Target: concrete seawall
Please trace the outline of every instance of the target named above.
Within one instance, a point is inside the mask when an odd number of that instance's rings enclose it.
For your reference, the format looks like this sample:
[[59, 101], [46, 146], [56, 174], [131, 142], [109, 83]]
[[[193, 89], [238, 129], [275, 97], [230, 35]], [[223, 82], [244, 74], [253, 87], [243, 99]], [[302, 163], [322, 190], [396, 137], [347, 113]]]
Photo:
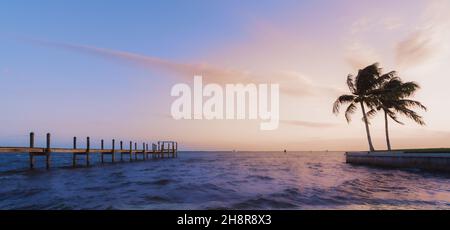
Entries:
[[435, 171], [439, 171], [450, 172], [450, 153], [415, 153], [393, 152], [346, 152], [346, 163], [364, 165], [378, 166], [382, 167], [399, 168], [415, 168]]

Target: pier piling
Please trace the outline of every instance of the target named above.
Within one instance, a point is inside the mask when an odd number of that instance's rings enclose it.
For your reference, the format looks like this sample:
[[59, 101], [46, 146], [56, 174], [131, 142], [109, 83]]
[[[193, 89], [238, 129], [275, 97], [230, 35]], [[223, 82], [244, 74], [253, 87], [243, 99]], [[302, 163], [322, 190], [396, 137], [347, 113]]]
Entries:
[[[29, 153], [30, 169], [33, 169], [34, 167], [34, 157], [33, 152], [31, 152]], [[30, 134], [30, 147], [31, 149], [34, 148], [34, 134], [32, 131]]]
[[[73, 152], [72, 157], [72, 166], [75, 167], [76, 165], [76, 154], [77, 153]], [[73, 137], [73, 149], [75, 150], [77, 149], [77, 145], [76, 144], [77, 138], [75, 137]]]
[[[104, 150], [104, 141], [102, 138], [101, 143], [101, 150]], [[102, 151], [101, 156], [101, 163], [104, 163], [104, 155]]]
[[132, 145], [132, 141], [130, 141], [129, 144], [129, 150], [127, 151], [121, 151], [121, 161], [123, 161], [123, 155], [129, 155], [129, 160], [131, 163], [132, 159], [132, 151], [133, 153]]
[[50, 133], [47, 133], [46, 138], [46, 147], [45, 151], [46, 161], [46, 168], [49, 169], [50, 167], [50, 154], [51, 150], [50, 141], [51, 136]]
[[90, 137], [87, 137], [86, 140], [86, 165], [89, 166], [90, 164], [90, 159], [89, 155], [90, 151]]
[[112, 139], [112, 147], [111, 156], [112, 158], [111, 159], [114, 164], [115, 160], [115, 139]]
[[[51, 151], [50, 138], [50, 133], [47, 133], [46, 138], [46, 147], [42, 149], [36, 149], [34, 145], [34, 134], [32, 131], [30, 134], [30, 147], [28, 152], [29, 154], [29, 161], [30, 169], [33, 169], [35, 166], [35, 157], [38, 156], [44, 156], [46, 157], [45, 162], [46, 160], [46, 168], [49, 169], [50, 167], [50, 159], [51, 161], [50, 155]], [[14, 151], [12, 152], [16, 152], [18, 151]]]
[[141, 151], [138, 150], [137, 142], [135, 142], [135, 160], [138, 160], [138, 155], [142, 155], [142, 160], [145, 160], [145, 144], [143, 144], [143, 150]]

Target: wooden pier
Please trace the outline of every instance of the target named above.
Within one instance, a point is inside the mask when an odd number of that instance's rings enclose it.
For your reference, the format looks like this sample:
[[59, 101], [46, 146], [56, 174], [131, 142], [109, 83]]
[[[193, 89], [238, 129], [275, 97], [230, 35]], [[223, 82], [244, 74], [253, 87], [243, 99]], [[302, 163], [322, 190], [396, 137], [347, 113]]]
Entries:
[[[133, 161], [133, 154], [134, 156], [134, 160], [148, 160], [150, 155], [153, 158], [162, 158], [169, 157], [174, 158], [178, 156], [178, 144], [174, 141], [158, 141], [157, 144], [152, 143], [152, 149], [149, 151], [148, 143], [142, 142], [142, 149], [138, 149], [138, 145], [136, 141], [133, 148], [132, 141], [129, 142], [129, 149], [123, 149], [123, 143], [121, 140], [119, 149], [115, 149], [115, 139], [112, 139], [111, 149], [104, 149], [104, 139], [101, 140], [100, 149], [92, 149], [90, 143], [90, 137], [86, 137], [86, 145], [85, 149], [77, 148], [77, 137], [73, 137], [73, 148], [51, 148], [51, 134], [47, 132], [46, 139], [46, 147], [35, 147], [35, 136], [32, 131], [29, 135], [29, 147], [0, 147], [0, 153], [20, 153], [29, 154], [29, 165], [32, 170], [35, 166], [35, 157], [45, 156], [46, 168], [49, 169], [51, 165], [51, 155], [61, 153], [72, 154], [72, 166], [77, 167], [77, 157], [85, 157], [86, 166], [90, 166], [90, 154], [95, 153], [100, 154], [100, 158], [101, 163], [105, 163], [105, 155], [111, 156], [111, 162], [115, 163], [115, 153], [120, 153], [120, 161], [124, 161], [123, 155], [128, 155], [129, 162]], [[141, 158], [137, 158], [139, 154]]]

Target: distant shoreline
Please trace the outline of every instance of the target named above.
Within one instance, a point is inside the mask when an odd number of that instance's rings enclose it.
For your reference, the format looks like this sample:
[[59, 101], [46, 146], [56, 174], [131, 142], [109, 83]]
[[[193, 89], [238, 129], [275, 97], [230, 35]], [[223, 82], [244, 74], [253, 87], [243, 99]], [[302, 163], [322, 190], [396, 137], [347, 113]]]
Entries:
[[[390, 151], [386, 150], [376, 150], [371, 152], [373, 152], [377, 153], [386, 152], [394, 152], [415, 153], [450, 153], [450, 148], [412, 148], [410, 149], [394, 149]], [[233, 150], [183, 150], [179, 150], [179, 152], [232, 152], [237, 152], [235, 153], [242, 152], [283, 152], [283, 150]], [[287, 153], [292, 152], [369, 152], [371, 151], [363, 150], [287, 150]]]

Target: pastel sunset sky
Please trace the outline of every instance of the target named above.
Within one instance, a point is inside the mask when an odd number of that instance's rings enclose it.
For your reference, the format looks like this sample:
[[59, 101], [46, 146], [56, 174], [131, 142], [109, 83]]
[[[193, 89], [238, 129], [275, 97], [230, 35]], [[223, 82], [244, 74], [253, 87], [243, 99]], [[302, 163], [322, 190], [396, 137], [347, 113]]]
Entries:
[[[405, 118], [401, 118], [405, 125], [391, 124], [391, 142], [394, 148], [437, 147], [450, 147], [450, 70], [450, 0], [399, 0], [395, 1], [339, 0], [292, 1], [288, 0], [166, 1], [54, 1], [0, 1], [0, 146], [28, 145], [27, 133], [36, 132], [38, 144], [43, 144], [45, 133], [51, 132], [56, 146], [69, 147], [73, 136], [83, 137], [89, 135], [97, 146], [101, 138], [129, 141], [155, 141], [159, 139], [176, 139], [183, 150], [367, 150], [367, 144], [361, 111], [356, 112], [351, 123], [347, 124], [343, 115], [335, 116], [332, 112], [332, 105], [337, 96], [348, 91], [345, 82], [347, 75], [377, 61], [385, 71], [396, 70], [405, 81], [417, 81], [423, 88], [413, 97], [428, 106], [428, 112], [420, 112], [428, 125], [419, 126]], [[207, 83], [279, 83], [281, 92], [280, 105], [280, 127], [273, 131], [259, 131], [259, 120], [174, 120], [170, 115], [170, 105], [175, 98], [170, 96], [170, 88], [177, 83], [192, 83], [193, 75], [202, 75]], [[376, 149], [385, 149], [383, 118], [381, 114], [371, 121], [371, 129]]]

